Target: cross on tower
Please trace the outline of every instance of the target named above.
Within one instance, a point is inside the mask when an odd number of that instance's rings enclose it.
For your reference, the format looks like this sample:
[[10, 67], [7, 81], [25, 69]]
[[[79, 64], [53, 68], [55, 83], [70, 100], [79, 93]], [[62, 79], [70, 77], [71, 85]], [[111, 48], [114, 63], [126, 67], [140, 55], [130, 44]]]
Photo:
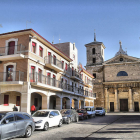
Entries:
[[119, 41], [120, 46], [123, 44], [121, 43], [123, 42]]

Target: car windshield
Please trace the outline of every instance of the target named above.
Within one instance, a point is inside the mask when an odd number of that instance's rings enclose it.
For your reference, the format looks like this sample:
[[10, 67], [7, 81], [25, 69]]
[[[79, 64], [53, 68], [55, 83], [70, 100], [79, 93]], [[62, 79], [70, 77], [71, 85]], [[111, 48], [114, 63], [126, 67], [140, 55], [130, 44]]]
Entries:
[[6, 114], [4, 113], [0, 113], [0, 122], [2, 119]]
[[72, 112], [69, 110], [61, 110], [60, 113], [63, 114], [70, 114]]
[[84, 110], [77, 110], [78, 113], [84, 113]]
[[88, 111], [91, 111], [91, 108], [84, 108]]
[[32, 116], [33, 117], [47, 117], [49, 113], [49, 111], [39, 111], [35, 112]]
[[102, 108], [100, 107], [96, 107], [96, 110], [102, 110]]

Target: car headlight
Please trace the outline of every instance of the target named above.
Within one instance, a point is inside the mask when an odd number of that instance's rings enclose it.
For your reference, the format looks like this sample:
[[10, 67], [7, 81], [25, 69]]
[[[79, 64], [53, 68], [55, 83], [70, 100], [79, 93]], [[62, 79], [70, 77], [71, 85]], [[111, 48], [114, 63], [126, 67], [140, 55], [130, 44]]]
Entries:
[[63, 116], [63, 118], [67, 118], [67, 116]]
[[40, 120], [35, 123], [42, 123], [43, 120]]

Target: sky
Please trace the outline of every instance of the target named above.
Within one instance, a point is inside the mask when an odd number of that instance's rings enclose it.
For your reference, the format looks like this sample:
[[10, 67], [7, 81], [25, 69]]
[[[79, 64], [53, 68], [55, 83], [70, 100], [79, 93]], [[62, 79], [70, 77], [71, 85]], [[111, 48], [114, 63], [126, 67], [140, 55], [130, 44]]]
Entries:
[[[78, 50], [78, 60], [84, 67], [86, 64], [86, 49], [85, 44], [87, 44], [94, 41], [94, 28], [96, 33], [96, 40], [102, 42], [105, 46], [105, 61], [114, 57], [116, 53], [119, 49], [119, 42], [121, 39], [123, 51], [127, 51], [128, 55], [131, 56], [140, 58], [140, 0], [2, 0], [0, 2], [0, 23], [3, 27], [0, 27], [0, 33], [3, 33], [31, 28], [34, 30], [50, 42], [52, 42], [54, 36], [54, 43], [59, 43], [59, 38], [61, 43], [66, 42], [76, 43], [75, 44]], [[27, 22], [27, 27], [25, 26]], [[32, 21], [30, 22], [26, 21]]]

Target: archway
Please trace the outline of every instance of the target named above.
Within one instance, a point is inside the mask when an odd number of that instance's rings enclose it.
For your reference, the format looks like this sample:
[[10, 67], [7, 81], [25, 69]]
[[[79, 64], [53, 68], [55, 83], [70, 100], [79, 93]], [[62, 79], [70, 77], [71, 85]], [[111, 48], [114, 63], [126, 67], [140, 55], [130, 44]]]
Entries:
[[58, 97], [60, 96], [55, 95], [51, 95], [50, 98], [49, 108], [52, 109], [56, 109], [61, 110], [62, 108], [62, 98]]
[[63, 97], [62, 102], [62, 109], [70, 109], [71, 108], [70, 103], [70, 99], [67, 97]]
[[78, 100], [74, 98], [73, 100], [72, 98], [72, 108], [77, 109], [79, 109], [79, 100]]
[[84, 107], [84, 101], [83, 100], [79, 100], [79, 108], [83, 109]]

